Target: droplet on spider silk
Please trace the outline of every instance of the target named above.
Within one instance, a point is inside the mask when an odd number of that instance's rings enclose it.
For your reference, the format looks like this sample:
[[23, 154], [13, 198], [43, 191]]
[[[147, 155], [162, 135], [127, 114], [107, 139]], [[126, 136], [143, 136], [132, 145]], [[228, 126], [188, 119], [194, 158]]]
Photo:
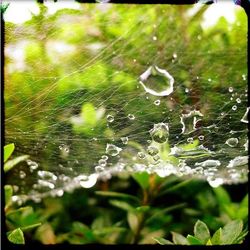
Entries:
[[187, 138], [187, 142], [189, 143], [193, 143], [193, 141], [194, 141], [192, 137], [188, 137], [190, 138]]
[[211, 187], [215, 188], [221, 186], [224, 182], [222, 178], [217, 178], [212, 176], [211, 178], [210, 175], [207, 179], [208, 182]]
[[52, 183], [46, 180], [38, 180], [38, 183], [40, 186], [47, 187], [50, 189], [54, 189], [55, 187], [56, 186]]
[[160, 100], [156, 100], [155, 102], [154, 100], [154, 104], [157, 106], [159, 106], [161, 102]]
[[245, 151], [248, 151], [248, 139], [247, 139], [244, 145], [243, 145], [245, 149]]
[[154, 35], [152, 39], [155, 41], [157, 40], [157, 37], [155, 36]]
[[225, 167], [230, 168], [242, 166], [248, 164], [248, 156], [239, 156], [237, 157], [233, 158], [235, 159], [230, 160], [229, 164]]
[[145, 153], [141, 152], [137, 152], [139, 153], [137, 154], [139, 159], [145, 159], [146, 156]]
[[123, 144], [127, 144], [128, 142], [128, 137], [121, 137], [121, 140]]
[[38, 168], [38, 163], [35, 162], [31, 160], [27, 160], [26, 162], [29, 166], [31, 172], [32, 172]]
[[244, 74], [242, 74], [242, 78], [245, 82], [246, 78], [246, 75]]
[[247, 109], [244, 115], [241, 120], [241, 122], [246, 123], [248, 123], [248, 117], [249, 107], [247, 107]]
[[164, 123], [157, 123], [159, 124], [154, 124], [154, 127], [149, 131], [151, 136], [154, 141], [159, 143], [163, 143], [167, 141], [169, 136], [169, 129], [168, 124]]
[[197, 129], [197, 125], [202, 119], [200, 118], [204, 116], [203, 115], [200, 111], [196, 110], [192, 110], [194, 111], [191, 111], [187, 114], [182, 114], [180, 118], [182, 126], [182, 133], [184, 134], [188, 134], [196, 130]]
[[106, 153], [112, 156], [117, 156], [120, 152], [121, 150], [122, 152], [122, 149], [112, 144], [107, 144], [106, 149]]
[[237, 110], [237, 106], [235, 104], [233, 107], [232, 105], [232, 110], [235, 110], [233, 111]]
[[104, 167], [104, 165], [105, 167], [107, 163], [106, 160], [102, 159], [101, 158], [98, 162], [99, 165]]
[[157, 155], [159, 151], [158, 148], [157, 148], [153, 146], [148, 146], [147, 151], [148, 154], [152, 156]]
[[106, 161], [108, 160], [108, 156], [104, 155], [103, 154], [101, 158]]
[[89, 175], [91, 176], [80, 175], [77, 177], [76, 178], [77, 181], [79, 181], [80, 186], [84, 188], [90, 188], [96, 184], [98, 175], [95, 173], [93, 174]]
[[228, 90], [231, 94], [233, 91], [233, 87], [229, 87]]
[[174, 79], [165, 69], [162, 69], [154, 65], [155, 66], [150, 66], [144, 73], [140, 75], [139, 80], [139, 82], [147, 93], [148, 93], [155, 96], [166, 96], [170, 95], [173, 91]]
[[110, 115], [107, 115], [107, 120], [110, 124], [111, 123], [114, 121], [114, 116]]
[[198, 136], [198, 138], [200, 141], [204, 140], [204, 136], [203, 135], [199, 135], [201, 136]]
[[177, 58], [177, 54], [175, 53], [174, 52], [172, 56], [174, 60], [175, 59]]
[[237, 103], [241, 103], [241, 99], [239, 98], [237, 98], [236, 101]]
[[19, 173], [19, 177], [22, 179], [24, 179], [26, 177], [26, 173], [25, 172], [21, 170]]
[[95, 167], [95, 171], [96, 173], [100, 173], [104, 171], [106, 169], [102, 166], [99, 166], [99, 165]]
[[136, 117], [132, 114], [128, 114], [128, 118], [131, 120], [134, 120], [135, 118]]
[[237, 138], [230, 138], [224, 143], [231, 147], [236, 147], [238, 143], [239, 142]]
[[41, 170], [37, 172], [37, 175], [43, 179], [56, 181], [57, 180], [57, 176], [54, 174], [48, 171], [42, 170]]

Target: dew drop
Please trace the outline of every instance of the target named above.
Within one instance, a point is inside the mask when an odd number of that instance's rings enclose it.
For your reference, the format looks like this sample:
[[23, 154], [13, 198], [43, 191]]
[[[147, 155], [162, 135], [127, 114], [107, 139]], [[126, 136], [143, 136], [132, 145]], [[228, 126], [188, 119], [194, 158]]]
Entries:
[[240, 166], [248, 164], [248, 156], [239, 156], [235, 157], [232, 161], [231, 159], [229, 163], [227, 166], [227, 168], [231, 168]]
[[210, 77], [208, 80], [210, 83], [212, 81]]
[[173, 53], [173, 58], [176, 59], [177, 58], [177, 54], [175, 53]]
[[158, 155], [154, 155], [153, 158], [153, 160], [157, 162], [159, 159], [160, 161], [160, 156]]
[[135, 119], [135, 116], [132, 114], [128, 114], [128, 119], [133, 120]]
[[127, 144], [128, 142], [128, 137], [121, 137], [121, 140], [123, 144]]
[[88, 176], [82, 175], [78, 176], [77, 179], [82, 187], [85, 188], [90, 188], [96, 184], [98, 175], [95, 173], [87, 177]]
[[57, 176], [52, 173], [48, 171], [42, 170], [41, 170], [37, 172], [37, 175], [43, 179], [51, 180], [55, 181], [57, 180]]
[[191, 111], [187, 114], [182, 114], [182, 116], [180, 118], [182, 126], [182, 133], [184, 134], [188, 134], [192, 132], [197, 129], [196, 126], [197, 126], [197, 122], [201, 121], [201, 117], [203, 117], [203, 115], [200, 111], [196, 110], [192, 110], [194, 111]]
[[54, 189], [55, 187], [56, 186], [52, 183], [46, 180], [38, 180], [38, 184], [42, 186], [50, 188], [50, 189]]
[[107, 115], [107, 120], [110, 124], [111, 123], [114, 121], [114, 116], [110, 115]]
[[147, 151], [148, 154], [152, 156], [157, 155], [159, 151], [158, 148], [157, 148], [153, 146], [148, 146]]
[[204, 136], [202, 135], [201, 135], [197, 138], [201, 141], [204, 140]]
[[95, 169], [96, 173], [100, 173], [104, 171], [104, 167], [100, 166], [96, 166]]
[[237, 103], [241, 103], [241, 99], [239, 98], [237, 98], [236, 101]]
[[245, 149], [245, 151], [248, 151], [248, 139], [247, 139], [244, 145], [243, 145]]
[[205, 160], [207, 161], [199, 162], [200, 163], [196, 162], [195, 165], [195, 166], [206, 167], [217, 167], [221, 165], [221, 162], [218, 160]]
[[246, 75], [244, 74], [242, 74], [242, 78], [245, 82], [246, 78]]
[[38, 168], [38, 163], [35, 162], [30, 160], [28, 160], [26, 161], [29, 166], [31, 172], [32, 172]]
[[189, 143], [193, 143], [193, 139], [194, 138], [190, 137], [188, 138], [187, 139], [188, 144]]
[[248, 117], [249, 107], [247, 107], [247, 109], [244, 115], [241, 120], [241, 122], [246, 123], [248, 123]]
[[169, 129], [168, 124], [164, 123], [157, 123], [159, 124], [154, 124], [154, 127], [149, 131], [152, 138], [155, 142], [162, 143], [166, 142], [168, 139], [169, 133]]
[[218, 187], [224, 183], [222, 182], [224, 182], [222, 178], [208, 177], [207, 180], [210, 186], [214, 188]]
[[237, 106], [235, 104], [232, 108], [232, 110], [235, 110], [233, 111], [237, 110]]
[[185, 88], [185, 93], [188, 93], [189, 91], [189, 89], [187, 88]]
[[99, 165], [104, 167], [104, 165], [105, 167], [107, 163], [106, 160], [102, 159], [101, 158], [98, 162]]
[[153, 40], [156, 41], [157, 39], [157, 37], [155, 36], [153, 36]]
[[103, 154], [101, 158], [106, 161], [108, 160], [108, 156], [104, 155]]
[[142, 152], [138, 152], [138, 154], [137, 154], [139, 159], [145, 159], [146, 155]]
[[161, 100], [158, 100], [154, 101], [154, 104], [157, 106], [159, 106], [161, 102], [159, 101]]
[[155, 96], [167, 96], [173, 92], [173, 89], [174, 79], [167, 71], [156, 66], [150, 66], [144, 73], [140, 75], [139, 80], [140, 78], [140, 83], [143, 87], [146, 92]]
[[233, 87], [229, 87], [228, 90], [231, 94], [233, 91]]
[[122, 149], [112, 144], [107, 144], [106, 149], [106, 153], [112, 156], [115, 156], [119, 154]]
[[19, 173], [19, 177], [22, 179], [24, 179], [26, 177], [26, 173], [25, 172], [21, 170]]
[[226, 144], [230, 146], [230, 147], [234, 147], [237, 146], [238, 142], [239, 142], [237, 138], [230, 138], [224, 143]]

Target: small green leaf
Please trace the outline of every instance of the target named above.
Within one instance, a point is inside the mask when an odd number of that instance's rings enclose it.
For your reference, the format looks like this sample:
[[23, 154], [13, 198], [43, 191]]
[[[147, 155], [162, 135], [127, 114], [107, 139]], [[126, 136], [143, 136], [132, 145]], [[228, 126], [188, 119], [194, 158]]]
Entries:
[[220, 205], [225, 204], [230, 204], [231, 202], [231, 201], [230, 197], [226, 190], [222, 187], [221, 186], [219, 187], [213, 189], [213, 190], [216, 196], [217, 200], [218, 200]]
[[187, 237], [186, 237], [190, 245], [203, 245], [201, 241], [195, 237], [191, 235], [187, 235]]
[[25, 244], [24, 236], [22, 230], [19, 228], [16, 229], [10, 232], [9, 233], [7, 237], [9, 241], [15, 244]]
[[210, 239], [209, 239], [206, 244], [207, 245], [213, 245]]
[[206, 224], [203, 222], [199, 220], [198, 220], [195, 225], [194, 228], [194, 233], [195, 237], [199, 239], [201, 242], [205, 244], [208, 240], [210, 237], [210, 233], [208, 228]]
[[214, 234], [211, 239], [212, 244], [215, 245], [220, 245], [221, 242], [222, 228], [219, 228]]
[[6, 162], [13, 152], [15, 148], [15, 147], [14, 143], [10, 143], [12, 144], [9, 144], [5, 146], [4, 147], [4, 162]]
[[224, 244], [233, 244], [234, 242], [240, 234], [241, 233], [243, 228], [243, 224], [242, 220], [234, 220], [230, 222], [223, 227], [222, 232], [221, 243]]
[[110, 200], [109, 203], [116, 207], [120, 208], [126, 211], [131, 211], [132, 213], [135, 209], [128, 203], [123, 201], [117, 200]]
[[175, 232], [171, 232], [172, 234], [172, 239], [175, 244], [180, 245], [189, 245], [188, 241], [187, 240], [184, 236], [180, 234]]
[[136, 233], [138, 229], [139, 225], [139, 219], [137, 215], [134, 213], [130, 212], [127, 214], [127, 218], [129, 226], [133, 233]]
[[163, 245], [175, 245], [170, 241], [160, 237], [153, 237], [153, 238], [158, 244]]
[[132, 174], [133, 179], [138, 183], [143, 190], [147, 189], [149, 186], [149, 174], [147, 172], [144, 172], [140, 173], [136, 173]]
[[95, 193], [98, 195], [105, 196], [114, 197], [128, 199], [133, 200], [139, 203], [141, 201], [135, 196], [134, 196], [122, 193], [109, 191], [96, 191]]
[[8, 185], [6, 185], [4, 186], [5, 196], [5, 207], [8, 207], [11, 203], [11, 198], [13, 194], [13, 190], [12, 186]]
[[24, 161], [29, 158], [29, 155], [23, 155], [18, 157], [17, 157], [12, 160], [7, 161], [4, 165], [4, 172], [8, 172], [11, 169], [16, 165], [21, 162]]

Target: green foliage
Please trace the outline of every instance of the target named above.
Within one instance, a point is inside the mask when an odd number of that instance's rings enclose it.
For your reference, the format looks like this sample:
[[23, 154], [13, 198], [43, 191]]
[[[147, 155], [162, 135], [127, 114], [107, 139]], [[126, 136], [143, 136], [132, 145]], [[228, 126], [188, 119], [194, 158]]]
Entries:
[[9, 144], [5, 146], [4, 147], [4, 162], [6, 162], [13, 152], [15, 147], [14, 143], [10, 143], [12, 144]]
[[9, 232], [8, 236], [8, 240], [13, 243], [16, 244], [25, 244], [24, 236], [22, 230], [19, 228], [18, 228], [14, 230], [10, 232]]
[[198, 219], [194, 227], [194, 236], [188, 234], [187, 237], [175, 232], [172, 232], [172, 242], [163, 238], [153, 238], [158, 243], [164, 245], [169, 245], [173, 244], [178, 245], [221, 245], [240, 244], [248, 232], [245, 230], [243, 230], [243, 224], [242, 220], [233, 220], [226, 224], [223, 228], [219, 228], [213, 235], [211, 238], [210, 232], [206, 224]]

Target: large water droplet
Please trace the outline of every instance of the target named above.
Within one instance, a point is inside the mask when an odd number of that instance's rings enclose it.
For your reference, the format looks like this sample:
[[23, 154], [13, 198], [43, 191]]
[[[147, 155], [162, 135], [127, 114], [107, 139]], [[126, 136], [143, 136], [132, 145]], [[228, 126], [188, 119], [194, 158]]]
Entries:
[[107, 144], [106, 149], [106, 153], [112, 156], [115, 156], [119, 154], [122, 149], [112, 144]]
[[211, 176], [213, 177], [208, 177], [207, 180], [210, 186], [214, 188], [218, 187], [224, 183], [222, 182], [224, 182], [222, 178], [218, 178]]
[[146, 92], [155, 96], [167, 96], [173, 92], [173, 89], [174, 79], [167, 71], [156, 66], [151, 66], [139, 77], [140, 81], [140, 83], [143, 87]]
[[227, 168], [231, 168], [241, 166], [247, 164], [248, 164], [248, 156], [237, 156], [239, 157], [235, 157], [232, 161], [231, 159], [229, 163], [227, 166]]
[[239, 142], [237, 138], [230, 138], [224, 143], [226, 144], [230, 146], [230, 147], [234, 147], [237, 146], [238, 142]]
[[168, 140], [169, 132], [168, 124], [164, 123], [157, 123], [159, 124], [154, 124], [154, 128], [149, 131], [152, 138], [155, 142], [162, 143], [166, 142]]
[[218, 160], [205, 160], [207, 161], [199, 162], [200, 163], [196, 162], [195, 165], [195, 166], [206, 167], [217, 167], [221, 165], [221, 162]]
[[156, 155], [156, 153], [157, 155], [159, 151], [158, 148], [157, 148], [153, 146], [148, 146], [147, 151], [148, 154], [152, 156]]
[[249, 107], [247, 107], [247, 109], [244, 115], [241, 120], [241, 122], [246, 123], [248, 123], [248, 117]]
[[182, 129], [182, 133], [184, 134], [188, 134], [192, 132], [197, 129], [197, 122], [201, 121], [201, 118], [199, 117], [203, 117], [203, 115], [200, 111], [196, 110], [192, 110], [194, 111], [191, 111], [187, 114], [182, 114], [181, 119]]
[[121, 137], [121, 140], [123, 144], [127, 144], [128, 142], [128, 137]]
[[98, 175], [95, 173], [93, 174], [92, 174], [89, 176], [81, 175], [77, 177], [76, 178], [78, 182], [79, 180], [80, 185], [84, 188], [90, 188], [96, 184], [97, 179]]

